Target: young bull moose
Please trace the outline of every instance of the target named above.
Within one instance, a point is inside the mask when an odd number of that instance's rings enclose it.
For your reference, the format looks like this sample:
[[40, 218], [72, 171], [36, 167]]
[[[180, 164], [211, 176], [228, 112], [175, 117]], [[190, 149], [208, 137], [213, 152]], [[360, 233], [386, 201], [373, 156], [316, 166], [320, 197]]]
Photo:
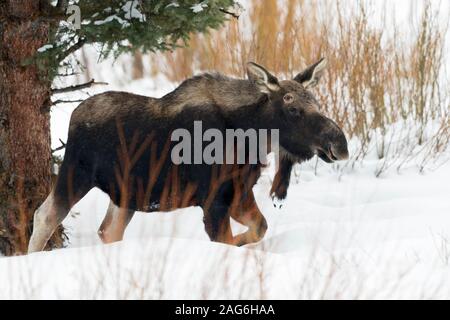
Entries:
[[[263, 67], [251, 62], [247, 66], [248, 80], [231, 78], [218, 74], [205, 74], [188, 79], [172, 92], [159, 99], [141, 96], [123, 92], [108, 92], [91, 97], [80, 104], [72, 114], [65, 156], [55, 185], [51, 193], [34, 215], [34, 229], [29, 245], [29, 252], [43, 250], [50, 236], [67, 215], [70, 209], [93, 188], [97, 187], [110, 196], [111, 201], [99, 233], [103, 242], [108, 243], [121, 240], [125, 230], [135, 211], [164, 211], [191, 206], [199, 206], [203, 209], [205, 229], [211, 240], [239, 246], [258, 241], [263, 237], [267, 229], [267, 223], [257, 206], [252, 189], [260, 174], [262, 164], [174, 164], [169, 155], [175, 146], [170, 137], [174, 130], [183, 128], [193, 133], [193, 121], [202, 121], [203, 129], [214, 128], [224, 133], [226, 129], [279, 129], [280, 166], [271, 193], [283, 199], [286, 195], [292, 164], [310, 159], [316, 154], [328, 163], [348, 158], [347, 142], [343, 132], [335, 123], [320, 112], [318, 103], [309, 89], [316, 84], [324, 71], [325, 61], [321, 59], [291, 80], [280, 81]], [[230, 226], [230, 217], [248, 227], [248, 231], [233, 237]]]

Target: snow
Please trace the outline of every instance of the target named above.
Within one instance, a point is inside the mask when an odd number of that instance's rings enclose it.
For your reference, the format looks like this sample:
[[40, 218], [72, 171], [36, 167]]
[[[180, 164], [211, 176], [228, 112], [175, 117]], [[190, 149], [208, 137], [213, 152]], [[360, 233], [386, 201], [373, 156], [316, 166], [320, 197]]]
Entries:
[[179, 7], [180, 5], [175, 1], [172, 2], [165, 7], [166, 8], [175, 7]]
[[[320, 164], [316, 176], [313, 163], [301, 167], [299, 178], [293, 177], [287, 200], [281, 210], [275, 209], [269, 196], [271, 171], [266, 172], [255, 187], [258, 204], [268, 221], [269, 229], [263, 241], [257, 244], [239, 248], [210, 242], [203, 229], [202, 214], [200, 208], [190, 208], [168, 213], [137, 213], [128, 228], [123, 242], [105, 246], [97, 239], [96, 231], [105, 213], [108, 201], [107, 197], [95, 189], [73, 209], [74, 214], [64, 220], [71, 239], [69, 248], [20, 257], [0, 259], [0, 298], [136, 299], [149, 298], [187, 299], [206, 298], [228, 299], [233, 298], [256, 299], [263, 298], [312, 299], [329, 298], [334, 299], [446, 298], [450, 298], [450, 200], [446, 186], [450, 175], [450, 163], [445, 165], [435, 172], [423, 176], [412, 170], [401, 175], [393, 174], [381, 179], [373, 177], [373, 162], [340, 177], [327, 164]], [[243, 227], [234, 222], [234, 232], [245, 231]]]
[[[102, 245], [96, 233], [106, 211], [109, 197], [95, 189], [76, 205], [64, 222], [70, 237], [68, 248], [26, 256], [0, 259], [0, 298], [134, 299], [149, 298], [191, 299], [195, 298], [248, 299], [270, 298], [305, 299], [337, 299], [450, 298], [450, 199], [447, 186], [450, 179], [450, 162], [444, 162], [437, 170], [421, 174], [417, 168], [411, 165], [399, 173], [391, 167], [378, 179], [374, 174], [381, 163], [374, 154], [352, 169], [344, 163], [329, 165], [315, 159], [299, 167], [293, 176], [286, 201], [275, 207], [269, 193], [273, 168], [267, 169], [254, 188], [258, 204], [269, 225], [268, 233], [260, 243], [240, 248], [210, 242], [204, 230], [201, 208], [195, 207], [165, 213], [137, 213], [127, 229], [124, 241], [110, 245]], [[160, 76], [134, 81], [116, 82], [107, 71], [103, 76], [97, 74], [99, 80], [111, 78], [111, 85], [95, 87], [89, 93], [116, 89], [160, 97], [177, 86]], [[65, 142], [71, 110], [76, 106], [56, 106], [52, 112], [52, 141], [56, 147], [60, 138]], [[245, 232], [244, 227], [233, 221], [233, 233]]]
[[134, 0], [132, 1], [127, 1], [125, 5], [121, 7], [123, 8], [122, 9], [125, 13], [125, 18], [129, 20], [134, 18], [139, 20], [140, 22], [144, 22], [146, 21], [146, 17], [138, 10], [137, 6], [139, 5], [139, 1]]
[[[103, 246], [96, 234], [108, 206], [108, 197], [96, 188], [75, 206], [64, 222], [71, 240], [67, 248], [17, 257], [0, 258], [0, 299], [24, 298], [45, 299], [262, 299], [450, 299], [450, 200], [448, 186], [450, 179], [449, 154], [443, 155], [436, 170], [421, 174], [414, 163], [408, 163], [399, 173], [393, 165], [377, 178], [375, 174], [384, 162], [376, 158], [376, 147], [372, 147], [373, 152], [363, 161], [352, 166], [345, 163], [329, 165], [315, 159], [299, 167], [292, 177], [287, 199], [282, 202], [272, 200], [269, 194], [273, 168], [267, 169], [254, 188], [258, 205], [268, 222], [269, 229], [260, 243], [239, 248], [210, 242], [204, 230], [201, 208], [195, 207], [165, 213], [136, 213], [126, 232], [124, 241]], [[111, 66], [111, 60], [93, 67], [95, 81], [108, 81], [110, 86], [98, 86], [89, 90], [89, 95], [108, 90], [121, 90], [159, 98], [177, 86], [161, 76], [130, 81], [128, 64]], [[76, 104], [54, 106], [51, 113], [52, 148], [60, 146], [59, 139], [66, 141], [70, 115]], [[233, 233], [239, 233], [247, 229], [233, 221]], [[138, 18], [129, 0], [129, 18]], [[88, 94], [78, 93], [69, 99], [87, 98]], [[350, 151], [355, 149], [358, 141], [350, 141]], [[57, 83], [54, 87], [65, 87], [66, 83]], [[176, 1], [167, 6], [176, 6]]]
[[[122, 28], [125, 28], [131, 26], [131, 23], [126, 20], [137, 19], [141, 22], [145, 22], [147, 17], [138, 10], [139, 1], [134, 0], [132, 1], [128, 1], [120, 8], [122, 10], [116, 9], [116, 13], [102, 20], [98, 20], [94, 21], [94, 25], [102, 25], [110, 22], [115, 20], [122, 25]], [[113, 11], [110, 7], [103, 10], [107, 13]], [[117, 14], [123, 15], [123, 18], [122, 18]]]
[[122, 28], [129, 27], [131, 24], [116, 15], [112, 15], [102, 20], [98, 20], [94, 21], [94, 24], [97, 25], [102, 25], [110, 22], [114, 20], [115, 20], [122, 25]]
[[205, 10], [203, 9], [208, 7], [206, 3], [203, 2], [196, 4], [191, 7], [191, 9], [194, 13], [198, 13], [204, 11], [202, 10]]
[[37, 52], [41, 53], [53, 48], [53, 45], [49, 44], [47, 44], [37, 49]]

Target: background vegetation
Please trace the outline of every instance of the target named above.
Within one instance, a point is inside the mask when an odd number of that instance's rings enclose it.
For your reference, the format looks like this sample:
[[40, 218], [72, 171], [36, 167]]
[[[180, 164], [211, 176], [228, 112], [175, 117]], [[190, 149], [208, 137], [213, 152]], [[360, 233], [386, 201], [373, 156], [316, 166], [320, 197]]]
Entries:
[[396, 16], [385, 0], [383, 14], [373, 9], [376, 3], [368, 1], [357, 1], [350, 5], [348, 1], [267, 0], [263, 1], [253, 0], [244, 4], [245, 9], [239, 19], [233, 19], [220, 30], [204, 34], [192, 35], [189, 48], [181, 48], [174, 51], [147, 56], [137, 52], [133, 58], [133, 68], [128, 72], [133, 79], [163, 73], [170, 81], [179, 82], [202, 70], [215, 70], [234, 76], [245, 77], [245, 62], [255, 61], [266, 66], [280, 77], [290, 77], [300, 70], [320, 57], [327, 57], [329, 62], [326, 76], [316, 92], [326, 113], [342, 126], [349, 137], [354, 140], [351, 160], [345, 165], [352, 167], [361, 160], [369, 158], [380, 162], [375, 174], [378, 176], [389, 168], [401, 169], [412, 160], [422, 170], [439, 166], [447, 148], [450, 134], [449, 107], [450, 89], [446, 67], [446, 38], [448, 34], [449, 16], [447, 10], [442, 10], [431, 1], [409, 1], [411, 16], [408, 22], [409, 26], [402, 26], [392, 18]]

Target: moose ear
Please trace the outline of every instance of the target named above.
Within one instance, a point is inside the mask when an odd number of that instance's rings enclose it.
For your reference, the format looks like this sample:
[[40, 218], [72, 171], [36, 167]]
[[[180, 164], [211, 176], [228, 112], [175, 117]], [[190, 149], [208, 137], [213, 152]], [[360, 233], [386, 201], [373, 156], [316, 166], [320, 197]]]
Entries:
[[280, 90], [280, 87], [277, 78], [271, 74], [263, 67], [250, 61], [247, 65], [247, 71], [249, 79], [253, 83], [258, 87], [261, 92], [269, 94], [269, 93]]
[[296, 81], [302, 84], [305, 88], [314, 87], [318, 82], [324, 73], [325, 69], [327, 65], [327, 61], [324, 57], [314, 64], [310, 66], [305, 70], [297, 75], [294, 79]]

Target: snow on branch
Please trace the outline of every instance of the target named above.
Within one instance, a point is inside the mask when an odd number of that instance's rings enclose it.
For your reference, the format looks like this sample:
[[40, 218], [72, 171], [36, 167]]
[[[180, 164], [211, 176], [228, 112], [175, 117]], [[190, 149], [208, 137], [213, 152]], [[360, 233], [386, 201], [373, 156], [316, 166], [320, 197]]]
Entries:
[[108, 85], [108, 83], [104, 82], [95, 82], [95, 80], [93, 79], [88, 82], [83, 84], [76, 85], [63, 88], [60, 88], [52, 89], [51, 92], [53, 94], [65, 93], [80, 90], [85, 89], [90, 87], [94, 85]]

